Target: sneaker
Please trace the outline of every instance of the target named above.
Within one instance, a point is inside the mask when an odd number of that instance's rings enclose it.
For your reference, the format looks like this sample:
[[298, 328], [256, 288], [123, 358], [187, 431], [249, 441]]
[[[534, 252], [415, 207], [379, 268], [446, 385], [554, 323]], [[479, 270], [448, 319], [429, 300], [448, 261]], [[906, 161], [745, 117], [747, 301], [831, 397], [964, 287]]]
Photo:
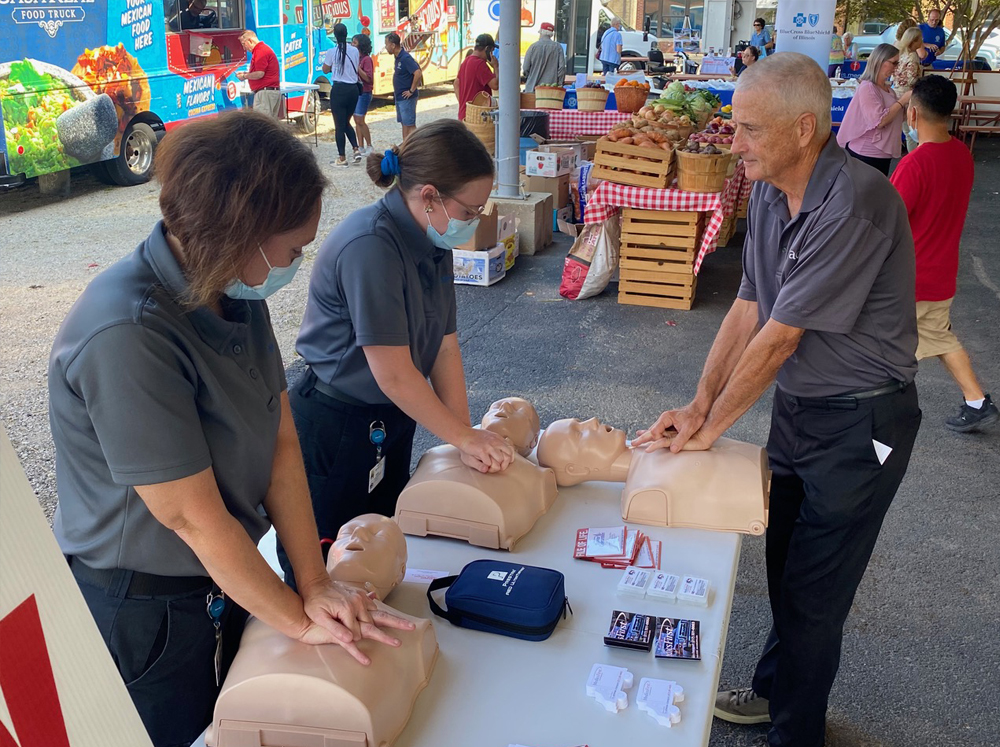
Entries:
[[718, 692], [714, 710], [714, 716], [726, 721], [739, 724], [754, 724], [767, 723], [771, 721], [769, 713], [769, 701], [755, 693], [752, 687]]
[[366, 146], [361, 148], [361, 152], [362, 156], [367, 157], [373, 153], [373, 146]]
[[347, 167], [351, 164], [345, 159], [342, 159], [331, 162], [334, 167]]
[[355, 149], [354, 152], [353, 159], [355, 163], [360, 163], [362, 159], [363, 155], [359, 149]]
[[958, 415], [947, 419], [946, 424], [951, 430], [959, 432], [968, 432], [996, 422], [1000, 419], [1000, 412], [995, 404], [991, 399], [990, 395], [986, 393], [984, 404], [978, 409], [974, 408], [963, 402]]

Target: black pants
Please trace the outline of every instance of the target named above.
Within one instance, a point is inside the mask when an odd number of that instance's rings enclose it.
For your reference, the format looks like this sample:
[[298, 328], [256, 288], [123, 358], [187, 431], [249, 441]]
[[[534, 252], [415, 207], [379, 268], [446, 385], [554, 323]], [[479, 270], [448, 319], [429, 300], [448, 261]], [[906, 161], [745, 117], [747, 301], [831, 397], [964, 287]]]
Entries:
[[[397, 499], [410, 478], [410, 464], [416, 423], [395, 405], [351, 405], [316, 391], [314, 374], [310, 368], [288, 395], [303, 454], [313, 507], [321, 541], [335, 539], [341, 526], [360, 514], [376, 513], [391, 517], [395, 511]], [[383, 421], [387, 437], [381, 448], [385, 463], [384, 477], [372, 492], [368, 492], [369, 473], [376, 463], [376, 448], [369, 439], [369, 428], [373, 421]], [[276, 550], [287, 583], [295, 589], [294, 574], [280, 541]]]
[[355, 149], [358, 147], [355, 131], [351, 123], [351, 118], [354, 113], [359, 96], [357, 85], [352, 83], [334, 82], [330, 92], [330, 104], [335, 126], [335, 136], [339, 157], [345, 157], [345, 135]]
[[[772, 727], [768, 735], [770, 747], [818, 747], [824, 744], [826, 705], [839, 666], [843, 626], [880, 531], [884, 517], [906, 471], [921, 417], [914, 384], [899, 393], [858, 401], [856, 410], [827, 409], [798, 403], [778, 389], [775, 394], [768, 448], [772, 477], [766, 547], [767, 578], [773, 623], [753, 680], [754, 691], [770, 700]], [[880, 465], [873, 439], [893, 449]]]
[[888, 176], [892, 158], [878, 158], [860, 155], [854, 152], [848, 146], [847, 152], [853, 157], [877, 169], [885, 175]]
[[[106, 588], [99, 588], [78, 579], [78, 584], [154, 746], [159, 747], [188, 747], [211, 722], [215, 703], [219, 693], [215, 680], [214, 661], [216, 642], [213, 624], [206, 610], [206, 596], [212, 589], [211, 584], [192, 593], [138, 597], [127, 592], [133, 571], [117, 570]], [[235, 656], [248, 614], [228, 599], [221, 620], [223, 649], [222, 676], [223, 680]]]

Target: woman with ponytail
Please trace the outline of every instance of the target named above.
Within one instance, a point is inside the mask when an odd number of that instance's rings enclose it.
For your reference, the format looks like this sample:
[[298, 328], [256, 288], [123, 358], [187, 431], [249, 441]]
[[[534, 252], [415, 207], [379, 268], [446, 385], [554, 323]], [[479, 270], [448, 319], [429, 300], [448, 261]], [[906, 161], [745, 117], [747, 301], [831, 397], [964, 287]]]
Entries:
[[349, 165], [345, 153], [345, 138], [349, 140], [354, 150], [353, 159], [355, 163], [361, 162], [362, 157], [354, 129], [351, 125], [351, 118], [355, 111], [361, 90], [361, 83], [359, 75], [359, 55], [357, 47], [348, 44], [346, 26], [342, 23], [336, 23], [333, 30], [336, 46], [326, 51], [322, 70], [331, 77], [330, 106], [335, 126], [335, 136], [339, 157], [334, 166], [345, 167]]
[[[472, 238], [492, 187], [493, 161], [481, 142], [459, 121], [441, 119], [416, 129], [401, 146], [367, 156], [366, 169], [374, 183], [389, 190], [382, 199], [347, 216], [325, 240], [314, 263], [306, 309], [296, 347], [309, 369], [290, 395], [321, 542], [328, 547], [343, 523], [362, 513], [394, 514], [397, 498], [409, 479], [413, 435], [418, 424], [461, 451], [464, 463], [484, 473], [505, 470], [513, 458], [513, 447], [493, 432], [472, 428], [457, 331], [452, 249]], [[292, 586], [291, 565], [279, 546], [279, 559]]]

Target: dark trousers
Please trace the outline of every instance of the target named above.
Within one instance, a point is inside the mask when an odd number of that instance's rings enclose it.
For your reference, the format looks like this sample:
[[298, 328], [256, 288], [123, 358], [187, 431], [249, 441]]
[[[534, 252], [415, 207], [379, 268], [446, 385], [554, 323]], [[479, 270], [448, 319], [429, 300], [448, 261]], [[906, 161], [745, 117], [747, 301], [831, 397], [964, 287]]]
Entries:
[[[214, 661], [216, 642], [213, 624], [206, 610], [206, 596], [212, 589], [211, 583], [198, 591], [169, 595], [133, 595], [128, 590], [133, 571], [118, 570], [104, 589], [78, 579], [78, 584], [154, 746], [159, 747], [188, 747], [211, 722], [215, 703], [219, 693], [215, 680]], [[221, 619], [223, 648], [222, 681], [234, 659], [248, 614], [228, 599]]]
[[888, 177], [892, 158], [879, 158], [860, 155], [854, 152], [848, 147], [846, 150], [851, 156], [877, 169]]
[[[921, 418], [914, 384], [899, 393], [857, 401], [857, 409], [827, 409], [798, 402], [778, 389], [775, 394], [768, 448], [772, 477], [766, 545], [767, 578], [773, 623], [753, 680], [754, 691], [770, 700], [771, 729], [768, 735], [770, 747], [820, 747], [824, 742], [827, 701], [839, 666], [843, 626], [879, 534], [883, 520], [906, 470]], [[893, 449], [882, 465], [878, 461], [873, 439]]]
[[354, 148], [358, 147], [355, 131], [351, 123], [351, 118], [354, 114], [359, 96], [357, 85], [352, 83], [334, 82], [330, 92], [330, 104], [335, 126], [335, 136], [338, 152], [341, 157], [345, 157], [345, 135]]
[[[360, 514], [373, 513], [393, 517], [398, 497], [409, 480], [412, 445], [416, 423], [395, 405], [352, 405], [317, 391], [315, 375], [310, 368], [289, 394], [292, 412], [302, 450], [320, 540], [334, 540], [341, 526]], [[384, 423], [386, 439], [382, 446], [385, 468], [384, 477], [372, 492], [368, 492], [369, 473], [376, 463], [376, 448], [369, 439], [369, 427], [375, 420]], [[294, 574], [280, 541], [276, 550], [287, 583], [295, 589]]]

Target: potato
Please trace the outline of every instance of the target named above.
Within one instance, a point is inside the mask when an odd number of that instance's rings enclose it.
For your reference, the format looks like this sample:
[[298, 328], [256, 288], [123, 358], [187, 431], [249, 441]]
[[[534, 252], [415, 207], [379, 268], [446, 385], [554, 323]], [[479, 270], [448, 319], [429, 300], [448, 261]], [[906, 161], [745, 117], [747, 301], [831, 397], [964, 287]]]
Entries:
[[673, 148], [672, 144], [668, 141], [665, 142], [661, 143], [660, 144], [659, 146], [662, 150], [667, 151], [671, 151]]
[[651, 110], [649, 106], [647, 105], [640, 108], [640, 109], [637, 113], [641, 116], [645, 116], [647, 112]]
[[654, 112], [659, 115], [663, 114], [666, 110], [666, 107], [662, 105], [655, 105], [653, 108]]
[[631, 137], [625, 137], [618, 140], [619, 143], [629, 145], [634, 143], [634, 139]]

